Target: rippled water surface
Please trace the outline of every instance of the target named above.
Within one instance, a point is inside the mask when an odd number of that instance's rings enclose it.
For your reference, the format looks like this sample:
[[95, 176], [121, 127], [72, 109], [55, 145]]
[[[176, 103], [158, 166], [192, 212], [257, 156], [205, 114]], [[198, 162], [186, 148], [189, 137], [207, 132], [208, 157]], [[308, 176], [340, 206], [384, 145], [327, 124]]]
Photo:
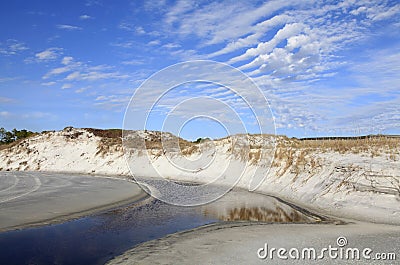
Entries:
[[0, 233], [0, 264], [103, 264], [114, 256], [118, 255], [140, 243], [167, 235], [175, 232], [197, 227], [214, 222], [243, 220], [273, 222], [308, 222], [312, 220], [300, 212], [268, 196], [237, 190], [229, 193], [217, 201], [204, 206], [194, 207], [184, 207], [172, 206], [156, 200], [148, 199], [139, 203], [111, 210], [105, 212], [59, 224]]

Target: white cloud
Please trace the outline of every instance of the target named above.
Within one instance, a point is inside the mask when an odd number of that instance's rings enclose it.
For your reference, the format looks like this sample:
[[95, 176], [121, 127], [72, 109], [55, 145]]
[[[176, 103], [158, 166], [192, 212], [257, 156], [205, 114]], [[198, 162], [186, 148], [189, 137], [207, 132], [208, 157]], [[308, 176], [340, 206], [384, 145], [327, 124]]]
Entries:
[[73, 62], [73, 57], [67, 56], [65, 58], [64, 56], [61, 62], [63, 65], [67, 65], [71, 64], [72, 60]]
[[107, 97], [105, 96], [98, 96], [95, 100], [95, 101], [99, 101], [107, 99]]
[[72, 81], [82, 80], [87, 81], [94, 81], [104, 79], [124, 79], [129, 78], [129, 76], [120, 74], [117, 72], [108, 72], [90, 71], [89, 67], [89, 71], [81, 73], [82, 72], [74, 72], [68, 75], [65, 79], [65, 80]]
[[65, 79], [65, 80], [69, 80], [69, 81], [73, 80], [77, 80], [80, 79], [81, 75], [80, 72], [76, 71], [74, 72], [69, 74]]
[[136, 26], [134, 29], [137, 34], [142, 35], [140, 34], [145, 34], [146, 32], [143, 27], [139, 26]]
[[350, 14], [358, 16], [357, 15], [364, 13], [368, 10], [365, 6], [360, 6], [362, 7], [358, 7], [358, 8], [351, 11]]
[[51, 82], [47, 82], [41, 83], [41, 85], [46, 86], [52, 86], [56, 84], [56, 82], [52, 81]]
[[171, 49], [180, 48], [181, 46], [180, 44], [174, 43], [166, 43], [168, 44], [164, 44], [162, 47], [169, 49]]
[[166, 0], [160, 0], [158, 1], [145, 1], [144, 4], [144, 8], [146, 11], [155, 12], [159, 12], [165, 10], [168, 4], [168, 1]]
[[131, 96], [129, 95], [109, 95], [105, 96], [101, 95], [103, 96], [99, 96], [94, 100], [97, 101], [94, 105], [97, 107], [108, 110], [113, 110], [117, 109], [121, 110], [125, 108], [130, 100]]
[[355, 16], [365, 16], [372, 21], [378, 21], [382, 20], [387, 19], [396, 15], [399, 15], [400, 9], [400, 4], [397, 4], [393, 6], [388, 6], [387, 3], [383, 2], [376, 1], [366, 2], [362, 2], [360, 1], [361, 6], [354, 8], [349, 13]]
[[252, 29], [252, 33], [246, 37], [235, 39], [231, 41], [222, 49], [209, 55], [209, 57], [214, 57], [220, 55], [229, 53], [237, 50], [244, 47], [248, 47], [257, 43], [258, 43], [260, 38], [267, 32], [273, 28], [280, 25], [284, 24], [290, 20], [290, 17], [286, 15], [277, 15], [272, 18], [259, 23], [255, 25]]
[[[224, 44], [222, 49], [202, 55], [194, 51], [193, 55], [197, 58], [211, 58], [222, 55], [228, 56], [235, 51], [235, 57], [230, 59], [227, 63], [235, 63], [243, 69], [253, 68], [255, 74], [261, 74], [268, 68], [281, 65], [276, 74], [283, 73], [282, 78], [287, 78], [286, 73], [297, 75], [296, 79], [317, 79], [321, 77], [332, 75], [331, 71], [339, 64], [333, 62], [337, 60], [334, 54], [357, 42], [363, 41], [368, 37], [366, 29], [375, 21], [392, 17], [399, 13], [400, 4], [396, 4], [383, 2], [346, 0], [335, 3], [328, 3], [317, 1], [305, 1], [276, 0], [263, 3], [249, 2], [244, 3], [238, 2], [218, 2], [178, 1], [167, 10], [162, 20], [165, 25], [163, 29], [166, 35], [174, 34], [183, 39], [198, 36], [200, 48], [217, 44]], [[180, 49], [169, 54], [173, 56], [189, 54], [191, 50]], [[281, 60], [277, 54], [285, 53]], [[275, 62], [270, 62], [272, 57]], [[186, 55], [188, 59], [192, 58]]]
[[382, 10], [382, 12], [376, 13], [371, 15], [371, 19], [374, 21], [377, 21], [387, 19], [397, 14], [397, 16], [400, 12], [400, 4], [397, 4], [397, 5], [390, 8], [386, 10]]
[[155, 46], [160, 45], [161, 42], [158, 40], [155, 40], [148, 42], [148, 45], [151, 46]]
[[194, 1], [177, 1], [176, 5], [169, 9], [168, 13], [167, 13], [165, 21], [170, 24], [174, 23], [176, 21], [185, 13], [194, 9], [195, 5]]
[[139, 60], [135, 59], [137, 60], [132, 60], [122, 61], [121, 63], [124, 65], [143, 65], [144, 63], [144, 61], [143, 60]]
[[76, 90], [75, 89], [75, 93], [79, 93], [77, 94], [82, 93], [91, 87], [83, 87], [81, 88], [80, 88]]
[[136, 26], [135, 24], [124, 21], [125, 22], [121, 22], [118, 26], [118, 28], [124, 30], [128, 31], [133, 32], [138, 35], [142, 35], [146, 34], [153, 35], [153, 34], [146, 32], [146, 30], [142, 27], [144, 26]]
[[293, 23], [291, 24], [287, 24], [277, 32], [273, 38], [269, 41], [259, 43], [256, 48], [252, 48], [248, 49], [245, 53], [239, 56], [230, 59], [229, 63], [234, 63], [256, 57], [251, 63], [242, 66], [242, 69], [248, 68], [260, 65], [264, 62], [263, 55], [267, 54], [273, 50], [279, 43], [304, 31], [306, 27], [302, 24], [298, 23]]
[[61, 48], [49, 48], [41, 52], [35, 54], [35, 57], [37, 61], [45, 61], [54, 60], [58, 58], [62, 52], [64, 50]]
[[14, 55], [18, 54], [28, 49], [25, 44], [21, 42], [14, 39], [9, 39], [4, 42], [0, 42], [0, 55], [8, 55], [6, 56]]
[[51, 76], [61, 74], [69, 71], [70, 69], [66, 67], [59, 67], [61, 68], [57, 68], [53, 69], [43, 76], [43, 79], [46, 79], [50, 77]]
[[71, 31], [78, 30], [82, 30], [82, 28], [81, 27], [65, 24], [58, 24], [56, 27], [59, 29]]
[[134, 31], [134, 27], [130, 24], [126, 22], [123, 22], [119, 24], [118, 27], [120, 29], [130, 31]]
[[298, 128], [302, 127], [306, 130], [332, 134], [337, 133], [344, 133], [351, 134], [355, 133], [355, 129], [361, 130], [364, 134], [373, 133], [381, 133], [387, 130], [400, 128], [400, 111], [398, 107], [400, 103], [400, 78], [398, 74], [400, 70], [400, 50], [395, 51], [389, 49], [377, 52], [373, 50], [365, 52], [367, 60], [363, 62], [355, 62], [349, 65], [345, 72], [352, 77], [352, 84], [345, 87], [334, 85], [329, 86], [321, 83], [315, 86], [309, 83], [284, 83], [280, 81], [271, 85], [277, 88], [271, 90], [267, 93], [274, 111], [277, 117], [278, 127], [283, 128]]
[[48, 79], [52, 77], [56, 77], [62, 74], [67, 74], [62, 80], [70, 82], [73, 81], [95, 81], [103, 79], [126, 79], [130, 77], [113, 70], [113, 66], [104, 65], [90, 66], [81, 62], [74, 61], [72, 57], [67, 56], [62, 59], [61, 62], [64, 66], [55, 68], [46, 73], [42, 78], [44, 79]]
[[130, 76], [122, 74], [117, 71], [114, 71], [114, 67], [107, 65], [103, 65], [91, 66], [81, 62], [73, 60], [73, 57], [67, 56], [62, 58], [61, 63], [63, 66], [52, 69], [45, 74], [41, 79], [48, 79], [54, 77], [58, 77], [59, 75], [66, 74], [66, 75], [62, 80], [69, 82], [74, 81], [95, 81], [105, 79], [126, 79]]
[[269, 17], [277, 11], [290, 5], [296, 6], [302, 3], [298, 1], [287, 1], [276, 0], [269, 1], [258, 6], [254, 6], [254, 2], [231, 2], [228, 4], [225, 2], [212, 2], [207, 4], [187, 1], [178, 1], [176, 5], [170, 8], [165, 17], [164, 22], [167, 25], [175, 32], [181, 35], [187, 36], [193, 34], [201, 38], [204, 43], [202, 44], [211, 45], [231, 41], [245, 36], [254, 31], [254, 27], [261, 19]]
[[79, 17], [79, 19], [84, 20], [94, 19], [93, 18], [93, 17], [86, 14], [82, 15]]
[[51, 77], [52, 76], [53, 76], [65, 73], [71, 71], [72, 69], [73, 68], [67, 66], [65, 67], [61, 67], [55, 68], [51, 70], [42, 77], [43, 79], [47, 79]]
[[66, 83], [68, 84], [63, 84], [61, 88], [62, 89], [67, 89], [72, 88], [72, 84], [70, 84]]
[[61, 64], [65, 65], [61, 67], [54, 68], [47, 72], [42, 78], [43, 79], [48, 79], [55, 76], [73, 71], [82, 67], [84, 67], [83, 64], [84, 63], [74, 61], [72, 57], [63, 57], [62, 61], [61, 59]]
[[170, 51], [169, 55], [170, 55], [176, 58], [181, 58], [179, 59], [183, 61], [188, 60], [204, 59], [204, 57], [198, 54], [197, 51], [198, 50], [190, 49], [183, 49], [183, 48], [181, 49]]

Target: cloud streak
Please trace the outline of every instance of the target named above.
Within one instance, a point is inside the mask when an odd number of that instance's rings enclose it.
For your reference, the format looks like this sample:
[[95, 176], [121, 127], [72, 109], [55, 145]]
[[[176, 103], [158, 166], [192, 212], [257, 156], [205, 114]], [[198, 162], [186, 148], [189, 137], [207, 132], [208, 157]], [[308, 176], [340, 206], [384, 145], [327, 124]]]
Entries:
[[62, 30], [73, 31], [81, 30], [84, 28], [72, 25], [64, 24], [59, 24], [55, 26], [57, 27], [57, 28]]

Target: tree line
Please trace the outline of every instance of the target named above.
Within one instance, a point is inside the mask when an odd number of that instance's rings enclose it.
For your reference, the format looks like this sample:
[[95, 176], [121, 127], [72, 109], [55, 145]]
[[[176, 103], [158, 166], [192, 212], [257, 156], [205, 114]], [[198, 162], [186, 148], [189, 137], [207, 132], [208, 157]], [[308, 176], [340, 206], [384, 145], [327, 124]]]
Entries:
[[0, 144], [8, 144], [18, 140], [23, 139], [35, 134], [34, 132], [26, 130], [27, 129], [18, 130], [14, 128], [13, 130], [9, 131], [5, 130], [4, 128], [0, 128]]

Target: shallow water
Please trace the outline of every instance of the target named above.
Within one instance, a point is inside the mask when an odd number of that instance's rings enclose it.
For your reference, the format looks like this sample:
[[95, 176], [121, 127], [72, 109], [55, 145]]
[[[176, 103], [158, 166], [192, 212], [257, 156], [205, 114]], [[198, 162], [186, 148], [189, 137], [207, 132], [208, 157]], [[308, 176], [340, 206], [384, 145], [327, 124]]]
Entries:
[[133, 205], [122, 207], [86, 217], [59, 224], [0, 233], [0, 258], [1, 264], [103, 264], [114, 256], [118, 255], [140, 243], [162, 237], [168, 234], [201, 226], [207, 224], [222, 221], [244, 220], [270, 222], [311, 222], [310, 218], [271, 197], [239, 190], [229, 193], [217, 201], [203, 206], [195, 207], [181, 207], [169, 205], [157, 200], [148, 199]]

